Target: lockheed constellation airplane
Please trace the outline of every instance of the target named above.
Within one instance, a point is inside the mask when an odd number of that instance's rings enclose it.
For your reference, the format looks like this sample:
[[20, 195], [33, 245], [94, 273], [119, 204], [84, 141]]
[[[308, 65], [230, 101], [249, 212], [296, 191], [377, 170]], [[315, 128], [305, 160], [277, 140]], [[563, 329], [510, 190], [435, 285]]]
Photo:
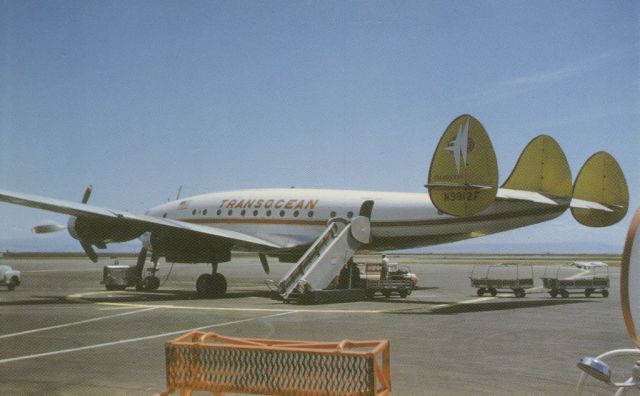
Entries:
[[597, 152], [585, 162], [574, 183], [565, 155], [556, 141], [548, 135], [538, 136], [527, 145], [507, 180], [499, 188], [497, 162], [491, 142], [480, 122], [470, 115], [461, 115], [448, 126], [436, 147], [431, 163], [425, 193], [306, 189], [255, 189], [204, 194], [161, 204], [142, 214], [87, 205], [91, 191], [89, 187], [80, 203], [0, 190], [0, 201], [71, 215], [67, 225], [47, 224], [34, 227], [34, 232], [41, 233], [67, 229], [70, 235], [78, 240], [89, 258], [96, 263], [97, 257], [94, 247], [103, 249], [110, 243], [140, 239], [143, 245], [138, 256], [139, 287], [154, 289], [159, 286], [158, 278], [140, 279], [148, 251], [155, 266], [160, 257], [171, 263], [212, 263], [212, 272], [199, 276], [195, 286], [199, 294], [216, 297], [224, 296], [227, 288], [226, 278], [217, 271], [219, 263], [230, 261], [232, 250], [258, 253], [266, 273], [270, 272], [266, 256], [275, 257], [284, 262], [296, 262], [323, 232], [331, 219], [340, 218], [347, 220], [358, 216], [364, 203], [369, 201], [370, 239], [360, 248], [370, 250], [391, 250], [429, 246], [473, 238], [535, 224], [556, 218], [569, 208], [577, 221], [586, 226], [601, 227], [615, 224], [625, 216], [628, 206], [628, 189], [624, 175], [616, 160], [606, 152]]

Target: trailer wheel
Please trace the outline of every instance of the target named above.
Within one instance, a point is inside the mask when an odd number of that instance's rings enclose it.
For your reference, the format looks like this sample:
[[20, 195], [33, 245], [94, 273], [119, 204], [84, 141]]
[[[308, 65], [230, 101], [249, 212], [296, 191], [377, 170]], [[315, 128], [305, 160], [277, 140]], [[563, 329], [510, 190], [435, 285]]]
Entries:
[[563, 298], [568, 298], [569, 296], [569, 292], [565, 291], [567, 290], [562, 289], [561, 291], [560, 289], [560, 293], [562, 297]]
[[479, 288], [477, 291], [477, 295], [480, 297], [482, 297], [484, 295], [485, 289], [483, 288]]
[[382, 293], [386, 298], [389, 298], [391, 295], [391, 291], [389, 290], [383, 290]]
[[497, 290], [494, 288], [490, 288], [489, 290], [492, 297], [495, 297], [497, 294]]
[[594, 290], [592, 289], [585, 289], [585, 293], [584, 291], [585, 297], [589, 298]]
[[366, 289], [365, 295], [366, 299], [370, 300], [374, 298], [375, 292], [374, 290], [368, 289], [367, 291]]
[[607, 298], [609, 295], [608, 289], [607, 291], [606, 289], [602, 291], [602, 294], [603, 298]]
[[13, 291], [15, 288], [15, 287], [19, 285], [20, 283], [19, 279], [15, 276], [13, 277], [12, 277], [10, 281], [7, 285], [7, 287], [9, 291]]
[[558, 290], [556, 289], [551, 289], [549, 293], [552, 298], [556, 298], [558, 295]]
[[399, 289], [399, 294], [401, 298], [406, 298], [408, 294], [408, 291], [405, 289], [401, 289], [400, 291]]

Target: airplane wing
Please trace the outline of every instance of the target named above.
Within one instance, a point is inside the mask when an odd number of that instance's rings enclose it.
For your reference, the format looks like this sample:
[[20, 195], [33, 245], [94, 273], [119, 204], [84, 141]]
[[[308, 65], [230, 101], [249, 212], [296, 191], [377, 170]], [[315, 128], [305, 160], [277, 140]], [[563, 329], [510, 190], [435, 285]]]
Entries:
[[240, 245], [264, 248], [281, 248], [278, 244], [247, 234], [219, 228], [193, 224], [186, 222], [132, 213], [127, 211], [102, 208], [76, 202], [66, 201], [33, 195], [0, 190], [0, 201], [59, 213], [77, 217], [84, 217], [108, 219], [117, 219], [133, 226], [142, 227], [147, 231], [155, 231], [159, 229], [189, 231], [200, 235], [224, 239]]

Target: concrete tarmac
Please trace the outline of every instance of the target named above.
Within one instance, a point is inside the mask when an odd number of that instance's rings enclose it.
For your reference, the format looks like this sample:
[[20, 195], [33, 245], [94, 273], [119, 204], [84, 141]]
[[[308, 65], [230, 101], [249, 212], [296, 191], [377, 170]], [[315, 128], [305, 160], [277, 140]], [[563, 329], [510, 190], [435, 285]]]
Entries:
[[[0, 394], [95, 395], [149, 395], [165, 390], [164, 343], [196, 328], [231, 336], [321, 341], [389, 339], [391, 343], [392, 386], [394, 395], [553, 395], [573, 393], [580, 374], [576, 364], [581, 357], [597, 355], [611, 349], [632, 347], [622, 319], [619, 295], [619, 267], [610, 267], [611, 282], [610, 297], [573, 295], [569, 298], [551, 298], [540, 286], [545, 263], [544, 257], [533, 261], [536, 286], [522, 299], [510, 293], [478, 297], [468, 282], [474, 259], [467, 256], [460, 262], [447, 265], [448, 258], [413, 256], [392, 257], [392, 261], [408, 262], [420, 281], [418, 288], [406, 299], [377, 297], [373, 300], [309, 306], [283, 303], [270, 299], [264, 279], [279, 279], [293, 264], [271, 263], [271, 275], [264, 275], [257, 258], [243, 256], [221, 265], [219, 271], [227, 277], [229, 288], [226, 298], [214, 300], [196, 299], [194, 290], [197, 277], [210, 269], [207, 265], [161, 265], [159, 276], [164, 284], [157, 292], [107, 291], [100, 284], [103, 266], [112, 262], [106, 259], [94, 264], [85, 259], [4, 259], [4, 263], [22, 271], [22, 285], [10, 293], [5, 287], [0, 290]], [[587, 389], [594, 394], [613, 393], [604, 385], [590, 379]], [[620, 378], [631, 370], [632, 361], [622, 361], [613, 367]], [[482, 262], [500, 262], [503, 258], [481, 257]], [[120, 264], [135, 264], [135, 259], [125, 259]]]

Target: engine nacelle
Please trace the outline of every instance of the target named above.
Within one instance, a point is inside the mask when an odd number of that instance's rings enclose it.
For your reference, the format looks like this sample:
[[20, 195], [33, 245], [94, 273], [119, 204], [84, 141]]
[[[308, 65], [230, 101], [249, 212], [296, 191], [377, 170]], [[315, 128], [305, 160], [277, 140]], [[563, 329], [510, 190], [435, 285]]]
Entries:
[[144, 226], [140, 226], [132, 225], [130, 221], [124, 221], [116, 218], [112, 219], [95, 218], [87, 217], [70, 217], [67, 228], [70, 235], [77, 240], [95, 245], [102, 245], [113, 242], [124, 242], [137, 238], [145, 232]]

